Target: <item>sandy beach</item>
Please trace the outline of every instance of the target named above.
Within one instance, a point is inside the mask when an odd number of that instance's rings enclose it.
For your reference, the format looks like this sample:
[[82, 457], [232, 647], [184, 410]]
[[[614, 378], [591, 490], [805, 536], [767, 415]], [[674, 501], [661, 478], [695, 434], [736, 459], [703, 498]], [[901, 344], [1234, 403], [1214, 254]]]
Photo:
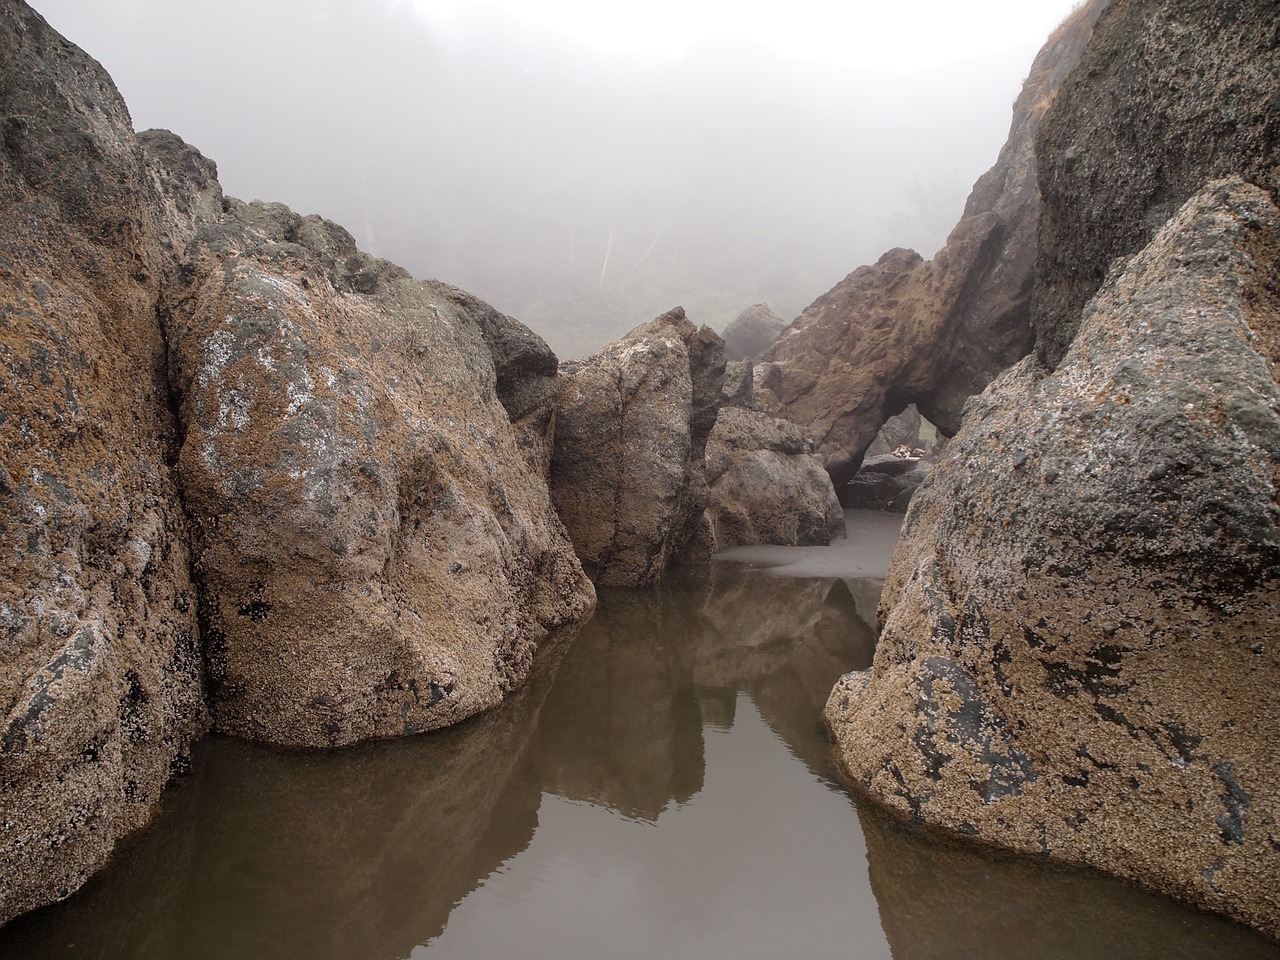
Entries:
[[861, 510], [845, 510], [846, 536], [826, 546], [801, 547], [762, 545], [735, 547], [716, 553], [712, 558], [713, 563], [732, 563], [764, 568], [776, 575], [797, 577], [884, 578], [904, 517], [900, 514]]

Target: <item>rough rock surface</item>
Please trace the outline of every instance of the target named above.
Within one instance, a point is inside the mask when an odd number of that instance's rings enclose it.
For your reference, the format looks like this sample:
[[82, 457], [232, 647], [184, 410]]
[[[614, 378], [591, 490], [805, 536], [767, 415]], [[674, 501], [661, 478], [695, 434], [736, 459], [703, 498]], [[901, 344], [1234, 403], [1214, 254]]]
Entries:
[[1236, 174], [1280, 197], [1280, 18], [1273, 0], [1115, 0], [1099, 21], [1084, 56], [1043, 119], [1036, 148], [1041, 159], [1043, 204], [1033, 317], [1039, 357], [1049, 366], [1056, 365], [1074, 336], [1083, 306], [1101, 285], [1114, 259], [1139, 252], [1178, 208], [1212, 178]]
[[1085, 312], [1078, 336], [1054, 372], [1029, 356], [991, 385], [910, 507], [879, 610], [883, 629], [872, 672], [848, 675], [833, 691], [825, 714], [854, 786], [902, 814], [1019, 851], [1088, 863], [1279, 936], [1280, 761], [1275, 720], [1280, 677], [1280, 385], [1280, 214], [1265, 192], [1234, 179], [1212, 184], [1190, 202], [1141, 254], [1115, 273]]
[[[235, 203], [219, 219], [199, 227], [166, 304], [166, 333], [183, 437], [177, 465], [195, 534], [204, 639], [216, 728], [222, 732], [287, 745], [336, 745], [442, 727], [493, 705], [526, 677], [537, 642], [547, 629], [583, 615], [593, 596], [543, 485], [546, 360], [517, 326], [453, 287], [414, 280], [396, 266], [361, 255], [346, 230], [316, 217], [300, 217], [281, 205]], [[522, 450], [511, 422], [529, 420]]]
[[787, 321], [777, 314], [765, 303], [758, 303], [747, 308], [731, 321], [722, 334], [727, 360], [755, 362], [758, 358], [777, 338], [787, 326]]
[[853, 476], [881, 424], [911, 402], [948, 437], [959, 428], [965, 399], [979, 392], [998, 373], [1031, 350], [1034, 339], [1028, 323], [1035, 257], [1038, 198], [1034, 139], [1042, 113], [1081, 54], [1105, 0], [1090, 0], [1068, 18], [1043, 47], [1015, 105], [1010, 135], [994, 167], [975, 184], [962, 219], [933, 260], [927, 262], [911, 251], [892, 249], [873, 266], [861, 267], [805, 310], [761, 358], [755, 389], [766, 411], [801, 424], [815, 440], [838, 489]]
[[931, 471], [932, 464], [921, 458], [910, 458], [884, 455], [867, 459], [857, 474], [837, 492], [841, 506], [850, 509], [886, 510], [901, 513], [905, 512], [912, 496]]
[[705, 467], [707, 502], [700, 527], [685, 558], [702, 561], [718, 550], [735, 546], [761, 544], [790, 545], [825, 545], [844, 532], [844, 515], [828, 475], [813, 451], [812, 444], [794, 424], [740, 407], [723, 407], [706, 448]]
[[207, 728], [186, 528], [170, 466], [174, 437], [164, 373], [164, 345], [155, 319], [161, 261], [154, 199], [125, 105], [100, 66], [20, 3], [2, 0], [0, 7], [0, 346], [0, 681], [0, 921], [71, 893], [105, 861], [119, 837], [145, 823], [171, 773], [185, 765], [189, 744]]
[[807, 308], [764, 355], [755, 369], [755, 393], [767, 410], [797, 423], [814, 439], [837, 488], [850, 480], [884, 421], [931, 391], [939, 376], [940, 345], [948, 343], [955, 318], [991, 268], [999, 252], [1003, 228], [998, 215], [987, 213], [964, 219], [952, 233], [945, 248], [930, 262], [912, 251], [898, 248], [887, 252], [875, 265], [860, 267]]
[[990, 269], [969, 298], [962, 303], [953, 323], [952, 337], [932, 390], [918, 401], [923, 414], [949, 436], [958, 431], [966, 398], [979, 394], [996, 375], [1032, 350], [1034, 338], [1029, 319], [1036, 267], [1037, 231], [1040, 202], [1036, 141], [1040, 120], [1082, 55], [1097, 20], [1111, 0], [1089, 0], [1071, 13], [1047, 40], [1034, 61], [1014, 106], [1009, 136], [992, 168], [975, 183], [964, 209], [964, 218], [992, 212], [1000, 218], [1001, 227], [997, 250]]
[[667, 566], [679, 559], [692, 537], [706, 501], [702, 460], [721, 404], [725, 364], [721, 340], [709, 327], [696, 328], [679, 307], [634, 330], [592, 357], [561, 364], [551, 488], [553, 500], [586, 570], [597, 583], [626, 586], [648, 585], [660, 579]]

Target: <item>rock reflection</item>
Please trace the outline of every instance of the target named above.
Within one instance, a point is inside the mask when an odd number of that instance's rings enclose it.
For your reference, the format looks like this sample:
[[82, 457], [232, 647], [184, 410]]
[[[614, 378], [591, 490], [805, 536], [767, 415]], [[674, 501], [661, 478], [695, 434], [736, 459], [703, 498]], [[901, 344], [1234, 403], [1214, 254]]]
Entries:
[[193, 774], [170, 791], [162, 817], [77, 896], [0, 929], [0, 955], [30, 958], [294, 958], [402, 957], [439, 936], [456, 904], [531, 842], [543, 792], [607, 807], [626, 817], [652, 822], [671, 804], [684, 804], [704, 787], [703, 724], [731, 727], [738, 693], [745, 690], [792, 752], [828, 779], [825, 740], [817, 726], [826, 694], [840, 673], [870, 664], [873, 637], [850, 587], [841, 581], [790, 580], [715, 568], [656, 591], [602, 590], [597, 614], [576, 638], [565, 638], [545, 653], [529, 685], [507, 703], [456, 728], [406, 740], [374, 743], [333, 752], [287, 753], [217, 737], [199, 746]]
[[[652, 821], [671, 803], [685, 803], [701, 789], [703, 778], [703, 725], [731, 727], [738, 691], [747, 691], [770, 727], [813, 772], [826, 779], [834, 776], [821, 726], [821, 708], [836, 678], [845, 672], [870, 666], [875, 637], [845, 581], [778, 578], [733, 568], [712, 567], [709, 571], [693, 571], [659, 591], [601, 590], [595, 618], [583, 627], [543, 709], [533, 754], [545, 789], [569, 799], [598, 803], [631, 818]], [[870, 590], [860, 586], [862, 596], [878, 596], [878, 580]]]
[[175, 787], [158, 822], [74, 898], [0, 929], [0, 955], [18, 957], [167, 958], [400, 958], [440, 933], [454, 905], [503, 862], [525, 848], [536, 829], [540, 790], [525, 772], [527, 747], [563, 643], [540, 662], [533, 683], [502, 706], [453, 729], [408, 740], [373, 743], [334, 752], [288, 753], [218, 737], [201, 744], [192, 776]]
[[1239, 924], [1185, 907], [1095, 871], [1052, 866], [1023, 859], [1000, 858], [975, 846], [929, 838], [907, 825], [886, 819], [883, 813], [859, 801], [859, 814], [866, 842], [870, 879], [894, 960], [1006, 960], [1010, 957], [1035, 957], [1041, 960], [1076, 960], [1100, 956], [1113, 960], [1222, 960], [1277, 960], [1277, 947]]

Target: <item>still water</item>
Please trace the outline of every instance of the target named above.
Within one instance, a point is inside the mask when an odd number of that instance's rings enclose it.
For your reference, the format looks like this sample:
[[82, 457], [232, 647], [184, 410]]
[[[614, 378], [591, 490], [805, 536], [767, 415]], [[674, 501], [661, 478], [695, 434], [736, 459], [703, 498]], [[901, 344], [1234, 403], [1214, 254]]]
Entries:
[[329, 753], [283, 753], [217, 737], [196, 750], [193, 774], [171, 789], [161, 816], [76, 897], [0, 929], [0, 958], [415, 960], [518, 958], [897, 958], [1280, 958], [1280, 949], [1240, 928], [1100, 876], [983, 856], [969, 847], [935, 843], [856, 806], [835, 778], [819, 712], [838, 674], [870, 664], [879, 580], [795, 579], [718, 565], [653, 592], [603, 590], [593, 621], [549, 647], [530, 686], [500, 708], [449, 731]]

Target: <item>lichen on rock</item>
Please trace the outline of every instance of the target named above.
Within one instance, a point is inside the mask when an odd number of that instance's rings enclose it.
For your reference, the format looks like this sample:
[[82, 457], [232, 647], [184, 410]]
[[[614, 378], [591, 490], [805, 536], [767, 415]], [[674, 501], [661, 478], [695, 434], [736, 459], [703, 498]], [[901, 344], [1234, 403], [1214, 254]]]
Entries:
[[1193, 198], [1140, 255], [1119, 266], [1085, 311], [1078, 334], [1055, 371], [1028, 357], [994, 382], [971, 407], [963, 427], [912, 502], [879, 608], [882, 632], [873, 670], [837, 684], [826, 709], [842, 763], [855, 787], [901, 813], [1027, 853], [1088, 863], [1280, 936], [1275, 849], [1280, 840], [1280, 751], [1276, 746], [1276, 692], [1280, 685], [1280, 395], [1275, 348], [1280, 327], [1280, 214], [1267, 193], [1236, 178], [1212, 183]]

